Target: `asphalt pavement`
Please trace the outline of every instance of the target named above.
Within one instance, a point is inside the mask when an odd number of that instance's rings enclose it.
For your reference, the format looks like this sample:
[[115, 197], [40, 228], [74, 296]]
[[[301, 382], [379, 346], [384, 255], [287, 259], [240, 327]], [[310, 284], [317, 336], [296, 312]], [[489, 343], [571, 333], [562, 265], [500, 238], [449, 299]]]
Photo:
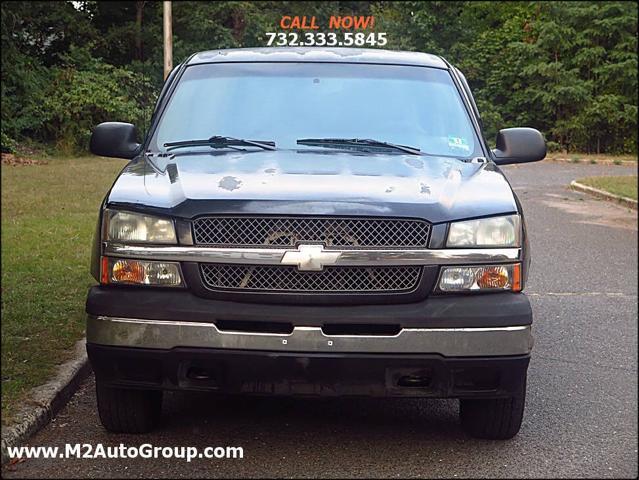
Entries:
[[485, 441], [469, 438], [460, 430], [457, 400], [374, 399], [289, 399], [246, 397], [223, 397], [202, 393], [173, 393], [166, 396], [162, 426], [154, 433], [141, 436], [108, 434], [101, 426], [96, 412], [93, 377], [88, 380], [54, 421], [32, 439], [30, 446], [62, 446], [66, 443], [115, 445], [192, 446], [242, 446], [244, 459], [195, 459], [189, 463], [179, 459], [30, 459], [3, 469], [3, 478], [140, 477], [174, 478], [223, 477], [551, 477], [637, 477], [637, 212], [566, 189], [571, 180], [592, 175], [619, 175], [637, 172], [634, 167], [587, 165], [546, 162], [503, 168], [524, 207], [533, 254], [532, 268], [526, 291], [533, 304], [535, 345], [529, 372], [526, 413], [520, 434], [510, 441]]

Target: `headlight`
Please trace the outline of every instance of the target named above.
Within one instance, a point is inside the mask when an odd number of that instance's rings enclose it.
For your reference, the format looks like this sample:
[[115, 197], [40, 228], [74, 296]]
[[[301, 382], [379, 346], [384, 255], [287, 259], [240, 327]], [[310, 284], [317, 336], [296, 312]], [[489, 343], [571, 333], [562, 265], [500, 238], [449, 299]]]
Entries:
[[447, 247], [520, 247], [520, 215], [512, 215], [495, 217], [451, 223], [446, 244]]
[[105, 213], [106, 230], [106, 239], [112, 241], [119, 241], [142, 242], [168, 244], [173, 244], [177, 243], [174, 225], [172, 220], [141, 214], [127, 212], [107, 210]]
[[101, 274], [102, 278], [101, 283], [106, 284], [125, 284], [134, 285], [167, 286], [172, 287], [181, 286], [182, 282], [179, 264], [174, 262], [162, 262], [102, 257], [102, 270]]
[[500, 290], [521, 291], [521, 264], [513, 264], [510, 265], [472, 266], [464, 267], [446, 267], [442, 269], [438, 285], [439, 291], [446, 292], [483, 291]]

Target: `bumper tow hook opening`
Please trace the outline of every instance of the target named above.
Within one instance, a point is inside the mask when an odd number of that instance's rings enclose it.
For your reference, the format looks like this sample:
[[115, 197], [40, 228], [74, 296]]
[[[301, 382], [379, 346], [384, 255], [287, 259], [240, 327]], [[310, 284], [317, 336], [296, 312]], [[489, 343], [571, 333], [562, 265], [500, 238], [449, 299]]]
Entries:
[[430, 377], [417, 375], [405, 375], [400, 377], [397, 383], [399, 387], [416, 388], [424, 388], [429, 386], [431, 381]]
[[187, 373], [187, 378], [194, 380], [199, 380], [201, 381], [210, 380], [214, 377], [210, 372], [204, 369], [198, 368], [190, 368]]

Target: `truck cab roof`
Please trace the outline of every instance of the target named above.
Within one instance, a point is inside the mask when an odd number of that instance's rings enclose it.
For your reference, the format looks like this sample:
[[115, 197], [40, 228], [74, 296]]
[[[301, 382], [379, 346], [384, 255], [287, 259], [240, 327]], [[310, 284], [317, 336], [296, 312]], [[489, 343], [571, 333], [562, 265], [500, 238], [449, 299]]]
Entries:
[[293, 47], [265, 47], [263, 48], [245, 48], [212, 50], [197, 53], [191, 56], [187, 63], [189, 65], [208, 63], [253, 62], [313, 62], [387, 64], [417, 66], [447, 69], [448, 65], [445, 60], [438, 56], [427, 53], [358, 48]]

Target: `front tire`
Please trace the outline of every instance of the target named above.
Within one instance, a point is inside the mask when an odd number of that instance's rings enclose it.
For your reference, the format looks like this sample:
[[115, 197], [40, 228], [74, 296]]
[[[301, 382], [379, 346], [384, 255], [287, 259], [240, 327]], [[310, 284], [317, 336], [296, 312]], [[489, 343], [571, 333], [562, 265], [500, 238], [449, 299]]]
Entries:
[[113, 433], [145, 433], [151, 431], [159, 422], [161, 414], [162, 398], [162, 391], [156, 390], [139, 390], [108, 387], [96, 379], [96, 392], [99, 417], [104, 428]]
[[460, 413], [462, 428], [473, 437], [485, 439], [504, 440], [512, 438], [519, 432], [523, 417], [526, 392], [526, 381], [524, 377], [519, 391], [511, 397], [495, 399], [460, 399]]

